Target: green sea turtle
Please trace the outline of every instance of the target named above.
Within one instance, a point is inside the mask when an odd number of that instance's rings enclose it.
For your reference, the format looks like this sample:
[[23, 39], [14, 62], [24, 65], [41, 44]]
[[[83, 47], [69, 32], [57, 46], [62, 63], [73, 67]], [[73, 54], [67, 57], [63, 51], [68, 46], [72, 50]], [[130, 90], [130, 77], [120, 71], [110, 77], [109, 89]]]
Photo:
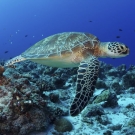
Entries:
[[70, 108], [70, 114], [71, 116], [75, 116], [79, 114], [86, 106], [87, 105], [90, 98], [93, 94], [98, 75], [99, 67], [99, 62], [97, 58], [98, 57], [107, 57], [116, 58], [123, 57], [129, 54], [129, 48], [125, 45], [123, 43], [115, 42], [100, 42], [97, 37], [93, 35], [88, 33], [74, 32], [63, 32], [65, 33], [61, 33], [50, 36], [41, 40], [28, 49], [20, 55], [10, 60], [5, 63], [5, 67], [21, 61], [28, 60], [38, 63], [43, 64], [48, 66], [57, 67], [67, 68], [68, 67], [78, 67], [79, 65], [76, 86], [76, 94]]

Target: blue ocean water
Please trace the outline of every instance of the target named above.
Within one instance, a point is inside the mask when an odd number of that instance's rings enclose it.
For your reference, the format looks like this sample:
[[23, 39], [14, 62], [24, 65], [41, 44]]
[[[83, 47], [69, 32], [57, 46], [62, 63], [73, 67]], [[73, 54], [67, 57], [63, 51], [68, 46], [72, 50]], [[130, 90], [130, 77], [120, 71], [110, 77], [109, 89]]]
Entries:
[[126, 64], [127, 66], [131, 65], [135, 65], [135, 54], [134, 50], [135, 42], [135, 11], [134, 7], [135, 5], [135, 1], [123, 0], [63, 0], [18, 0], [13, 1], [9, 0], [1, 0], [0, 3], [0, 59], [9, 59], [15, 56], [20, 54], [36, 42], [46, 37], [57, 33], [64, 32], [72, 31], [83, 32], [88, 32], [93, 34], [97, 36], [102, 42], [109, 41], [117, 41], [125, 43], [130, 49], [130, 55], [126, 57], [118, 59], [109, 59], [111, 58], [104, 59], [100, 59], [107, 63], [117, 66], [121, 64]]

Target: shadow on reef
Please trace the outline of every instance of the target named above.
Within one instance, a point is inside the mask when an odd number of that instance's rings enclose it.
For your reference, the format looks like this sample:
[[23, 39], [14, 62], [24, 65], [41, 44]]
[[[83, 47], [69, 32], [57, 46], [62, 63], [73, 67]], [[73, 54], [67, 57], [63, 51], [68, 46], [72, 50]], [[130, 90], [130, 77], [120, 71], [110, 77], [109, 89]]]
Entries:
[[[0, 66], [0, 133], [8, 135], [25, 135], [30, 133], [34, 131], [42, 131], [47, 129], [50, 124], [54, 124], [56, 132], [64, 132], [72, 130], [72, 125], [64, 119], [60, 117], [64, 116], [68, 116], [69, 114], [68, 112], [72, 97], [75, 88], [77, 68], [64, 68], [66, 69], [47, 67], [42, 65], [38, 65], [32, 62], [27, 61], [15, 64], [15, 67], [7, 67], [5, 70], [4, 67]], [[97, 104], [101, 102], [106, 101], [103, 107], [113, 107], [118, 106], [116, 95], [123, 93], [125, 89], [128, 89], [135, 86], [134, 79], [135, 81], [135, 66], [131, 66], [128, 70], [124, 64], [118, 67], [114, 67], [110, 65], [104, 64], [106, 63], [101, 63], [100, 69], [99, 76], [96, 86], [97, 89], [106, 89], [100, 95], [93, 98], [93, 103]], [[66, 123], [70, 126], [66, 128], [62, 128], [62, 127], [61, 123]], [[62, 103], [65, 102], [66, 104]], [[91, 115], [90, 111], [89, 113]], [[94, 114], [94, 112], [91, 113]]]

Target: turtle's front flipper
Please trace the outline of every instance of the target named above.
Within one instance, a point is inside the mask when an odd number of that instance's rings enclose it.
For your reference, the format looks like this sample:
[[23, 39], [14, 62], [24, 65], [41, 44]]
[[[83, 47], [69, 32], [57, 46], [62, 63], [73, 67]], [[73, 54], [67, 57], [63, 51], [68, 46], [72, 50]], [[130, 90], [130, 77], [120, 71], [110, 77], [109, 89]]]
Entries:
[[88, 103], [90, 99], [90, 98], [93, 94], [93, 92], [95, 88], [96, 83], [98, 75], [99, 67], [99, 62], [97, 58], [93, 56], [88, 59], [80, 63], [79, 69], [78, 70], [76, 91], [76, 95], [71, 105], [70, 110], [70, 114], [71, 116], [75, 116], [79, 114], [85, 107]]

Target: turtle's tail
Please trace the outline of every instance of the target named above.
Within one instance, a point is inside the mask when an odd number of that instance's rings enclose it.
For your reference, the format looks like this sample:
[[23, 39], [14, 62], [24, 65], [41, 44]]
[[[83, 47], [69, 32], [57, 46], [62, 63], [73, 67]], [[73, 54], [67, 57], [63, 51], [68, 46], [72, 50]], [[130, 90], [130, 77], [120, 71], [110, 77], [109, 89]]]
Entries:
[[23, 61], [26, 59], [20, 55], [18, 56], [17, 56], [7, 61], [4, 65], [4, 67], [13, 65], [13, 64], [18, 62]]

